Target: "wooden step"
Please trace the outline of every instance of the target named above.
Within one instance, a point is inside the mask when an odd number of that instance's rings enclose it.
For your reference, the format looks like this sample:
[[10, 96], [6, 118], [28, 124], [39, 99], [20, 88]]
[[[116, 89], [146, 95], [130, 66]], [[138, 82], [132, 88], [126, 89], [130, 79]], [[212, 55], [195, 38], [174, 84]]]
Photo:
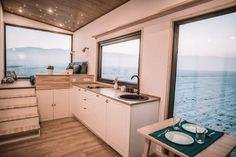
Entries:
[[0, 119], [7, 117], [13, 117], [17, 116], [26, 115], [34, 113], [38, 113], [38, 109], [37, 106], [33, 106], [35, 107], [20, 108], [16, 108], [4, 110], [0, 110]]
[[5, 122], [19, 120], [31, 118], [39, 117], [39, 114], [37, 113], [30, 113], [28, 114], [20, 115], [8, 117], [1, 117], [0, 119], [0, 123]]
[[0, 96], [0, 99], [7, 99], [20, 98], [30, 97], [34, 97], [37, 95], [33, 94], [24, 94], [20, 95], [8, 95]]
[[10, 89], [0, 90], [0, 99], [3, 99], [16, 98], [26, 97], [35, 96], [35, 89], [33, 88], [30, 88], [26, 89]]
[[8, 106], [10, 105], [6, 106], [0, 106], [0, 110], [5, 110], [12, 109], [23, 108], [34, 107], [39, 106], [35, 103], [31, 103], [33, 104], [22, 104], [12, 105]]
[[36, 130], [40, 129], [40, 125], [38, 124], [34, 124], [36, 125], [32, 125], [21, 127], [13, 128], [5, 130], [0, 130], [0, 136], [3, 136], [15, 134], [29, 131], [34, 130]]
[[6, 99], [0, 99], [0, 106], [8, 106], [22, 104], [28, 104], [37, 103], [37, 99], [34, 95], [33, 97], [26, 97], [16, 98], [12, 99], [14, 98]]
[[34, 129], [36, 130], [25, 131], [27, 132], [22, 132], [10, 135], [2, 136], [0, 136], [0, 146], [3, 145], [11, 143], [14, 143], [29, 139], [36, 138], [40, 137], [40, 129]]
[[2, 122], [0, 124], [0, 131], [3, 130], [10, 130], [14, 128], [18, 128], [26, 126], [37, 125], [39, 125], [39, 117], [34, 117], [32, 118], [22, 119], [10, 121]]

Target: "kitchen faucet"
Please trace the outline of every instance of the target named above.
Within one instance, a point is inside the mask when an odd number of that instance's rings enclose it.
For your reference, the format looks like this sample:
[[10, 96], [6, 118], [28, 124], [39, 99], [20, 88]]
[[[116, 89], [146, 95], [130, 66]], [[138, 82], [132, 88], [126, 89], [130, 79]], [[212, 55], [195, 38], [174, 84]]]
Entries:
[[139, 76], [137, 75], [133, 75], [131, 78], [131, 80], [136, 77], [137, 79], [137, 93], [139, 96], [140, 92], [140, 83], [139, 85], [140, 81]]

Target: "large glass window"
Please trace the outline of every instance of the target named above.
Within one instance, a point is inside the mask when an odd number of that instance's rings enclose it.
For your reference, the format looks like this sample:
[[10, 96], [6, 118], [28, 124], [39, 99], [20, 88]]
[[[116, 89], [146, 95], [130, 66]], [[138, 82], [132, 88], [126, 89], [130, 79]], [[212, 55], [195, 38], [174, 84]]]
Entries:
[[177, 33], [175, 45], [175, 50], [173, 62], [175, 67], [173, 68], [172, 81], [172, 95], [170, 103], [170, 107], [174, 107], [170, 111], [174, 116], [181, 117], [185, 119], [202, 125], [206, 127], [225, 132], [232, 135], [236, 136], [236, 57], [236, 14], [235, 10], [227, 10], [185, 21], [177, 22], [175, 31]]
[[6, 33], [6, 71], [15, 71], [18, 77], [28, 77], [37, 73], [46, 73], [48, 69], [46, 69], [48, 65], [54, 65], [54, 73], [60, 72], [66, 69], [66, 67], [71, 60], [70, 51], [71, 53], [71, 35], [62, 34], [45, 31], [38, 30], [9, 25], [6, 25], [5, 29]]
[[131, 80], [131, 76], [134, 75], [138, 75], [139, 69], [139, 64], [140, 42], [140, 32], [136, 32], [131, 34], [120, 37], [105, 41], [99, 43], [99, 49], [100, 47], [99, 56], [99, 71], [98, 80], [100, 81], [111, 82], [117, 77], [119, 81], [120, 82], [132, 84], [136, 84], [137, 83], [137, 79], [135, 79]]

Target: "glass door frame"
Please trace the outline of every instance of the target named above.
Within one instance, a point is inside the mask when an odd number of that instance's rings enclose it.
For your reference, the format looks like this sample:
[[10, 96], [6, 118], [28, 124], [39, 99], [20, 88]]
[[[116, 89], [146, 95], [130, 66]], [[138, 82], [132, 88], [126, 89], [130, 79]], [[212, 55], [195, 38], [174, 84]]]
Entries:
[[194, 22], [198, 21], [215, 17], [231, 13], [236, 12], [236, 6], [229, 8], [202, 15], [187, 19], [174, 22], [173, 32], [173, 38], [172, 53], [171, 70], [170, 89], [169, 95], [168, 118], [172, 118], [174, 113], [174, 107], [175, 95], [176, 77], [177, 69], [177, 65], [178, 59], [177, 61], [178, 55], [178, 47], [179, 41], [178, 43], [179, 35], [179, 26], [185, 24]]

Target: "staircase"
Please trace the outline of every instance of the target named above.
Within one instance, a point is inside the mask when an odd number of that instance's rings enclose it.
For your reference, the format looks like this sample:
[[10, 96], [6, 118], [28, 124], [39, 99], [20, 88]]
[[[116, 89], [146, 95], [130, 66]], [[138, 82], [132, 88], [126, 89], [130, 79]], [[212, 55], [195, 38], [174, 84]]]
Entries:
[[0, 145], [1, 145], [14, 142], [31, 138], [38, 137], [40, 136], [40, 131], [39, 118], [37, 100], [34, 88], [24, 88], [22, 89], [4, 89], [0, 90]]

